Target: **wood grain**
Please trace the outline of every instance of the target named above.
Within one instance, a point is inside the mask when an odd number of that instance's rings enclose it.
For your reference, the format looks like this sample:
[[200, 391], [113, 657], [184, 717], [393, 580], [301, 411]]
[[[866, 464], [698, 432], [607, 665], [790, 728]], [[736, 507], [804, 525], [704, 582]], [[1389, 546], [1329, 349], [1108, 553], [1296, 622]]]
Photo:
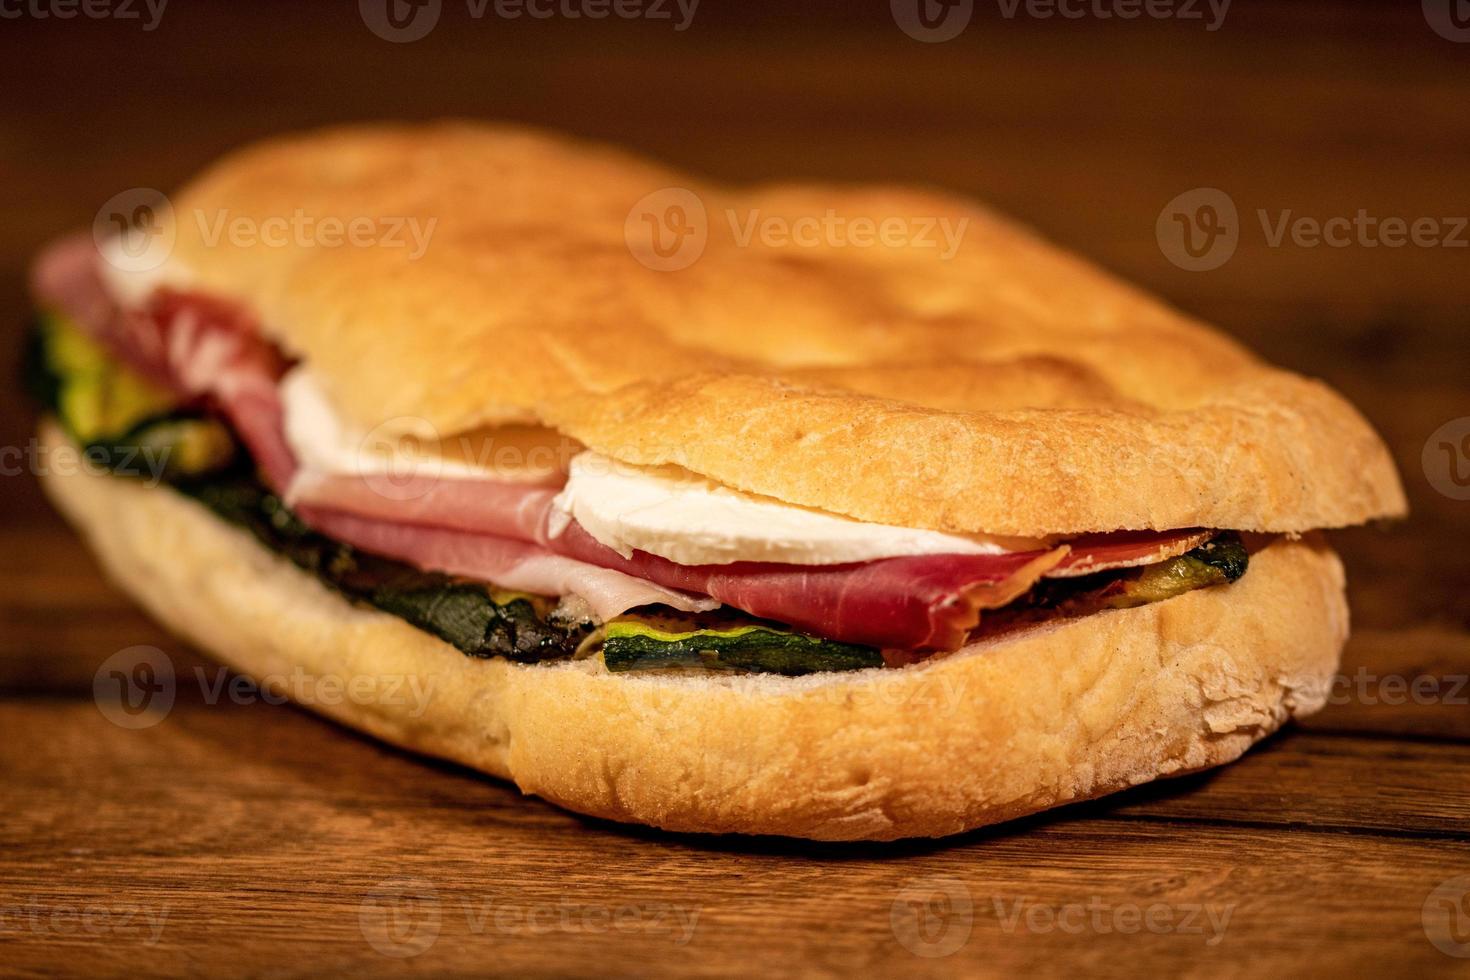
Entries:
[[[1214, 273], [1185, 273], [1165, 260], [1152, 234], [1162, 204], [1193, 186], [1224, 188], [1245, 214], [1463, 216], [1470, 165], [1470, 47], [1437, 39], [1412, 4], [1237, 4], [1216, 33], [1183, 22], [1008, 19], [979, 3], [974, 24], [953, 43], [918, 44], [897, 31], [885, 5], [702, 4], [689, 31], [637, 21], [471, 21], [451, 3], [434, 35], [413, 45], [387, 45], [367, 33], [351, 4], [193, 2], [169, 7], [156, 32], [90, 19], [6, 21], [0, 28], [0, 369], [13, 373], [28, 257], [50, 234], [88, 222], [102, 200], [129, 186], [171, 187], [229, 146], [282, 129], [352, 118], [463, 115], [516, 119], [611, 139], [729, 181], [797, 175], [928, 182], [976, 194], [1226, 329], [1283, 365], [1328, 379], [1361, 406], [1395, 451], [1415, 510], [1406, 523], [1336, 535], [1349, 569], [1355, 628], [1329, 708], [1230, 766], [948, 841], [862, 847], [676, 836], [577, 818], [479, 776], [382, 747], [291, 707], [207, 697], [194, 678], [217, 668], [172, 639], [107, 584], [25, 475], [0, 480], [0, 779], [0, 974], [357, 974], [979, 976], [1067, 974], [1464, 976], [1468, 962], [1438, 949], [1423, 924], [1437, 885], [1470, 872], [1470, 505], [1436, 493], [1419, 468], [1423, 443], [1443, 421], [1470, 414], [1467, 250], [1274, 247], [1246, 223], [1237, 255]], [[166, 650], [181, 680], [176, 706], [157, 726], [131, 732], [111, 725], [91, 702], [94, 673], [110, 653], [139, 643]], [[15, 386], [0, 386], [0, 447], [24, 448], [33, 420]]]

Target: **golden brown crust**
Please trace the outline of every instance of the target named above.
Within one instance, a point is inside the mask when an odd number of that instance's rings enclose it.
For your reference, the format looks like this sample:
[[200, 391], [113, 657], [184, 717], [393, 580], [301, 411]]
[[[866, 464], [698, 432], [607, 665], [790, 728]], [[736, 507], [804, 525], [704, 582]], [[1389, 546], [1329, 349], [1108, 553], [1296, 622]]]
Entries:
[[388, 741], [514, 780], [524, 790], [580, 812], [680, 831], [761, 833], [838, 840], [944, 835], [1232, 760], [1289, 718], [1321, 707], [1348, 627], [1341, 566], [1321, 543], [1278, 541], [1258, 553], [1241, 581], [1135, 609], [1101, 613], [969, 648], [921, 667], [794, 679], [745, 676], [652, 677], [608, 674], [594, 663], [531, 667], [469, 658], [390, 615], [353, 607], [237, 530], [175, 493], [85, 472], [44, 478], [49, 494], [89, 540], [111, 575], [163, 622], [249, 676], [365, 678], [363, 690], [384, 691], [393, 679], [417, 678], [427, 706], [369, 698], [311, 705], [317, 710]]
[[[308, 359], [340, 406], [366, 428], [403, 415], [425, 419], [444, 434], [506, 420], [548, 422], [608, 455], [634, 462], [673, 461], [738, 488], [877, 522], [1016, 535], [1192, 526], [1304, 532], [1404, 512], [1404, 498], [1388, 454], [1361, 416], [1324, 386], [1268, 369], [1232, 342], [972, 203], [942, 195], [890, 188], [778, 185], [729, 191], [603, 148], [517, 129], [444, 125], [343, 129], [260, 144], [225, 159], [179, 195], [177, 256], [208, 290], [242, 299], [283, 346]], [[413, 219], [431, 235], [421, 257], [399, 247], [285, 248], [210, 240], [220, 215], [257, 221], [300, 212], [309, 218]], [[789, 221], [830, 213], [846, 219], [899, 217], [964, 226], [952, 258], [938, 248], [857, 246], [840, 237], [810, 247], [738, 242], [752, 217]], [[661, 272], [636, 260], [624, 232], [635, 203], [668, 187], [695, 194], [707, 217], [708, 242], [686, 268]], [[651, 214], [675, 198], [654, 196]]]

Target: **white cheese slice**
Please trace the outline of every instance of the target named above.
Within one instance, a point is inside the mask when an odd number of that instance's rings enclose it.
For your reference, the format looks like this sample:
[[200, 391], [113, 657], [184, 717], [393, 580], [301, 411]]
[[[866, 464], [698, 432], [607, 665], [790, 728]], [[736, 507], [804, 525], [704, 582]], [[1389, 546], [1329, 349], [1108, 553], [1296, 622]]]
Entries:
[[97, 267], [108, 292], [125, 308], [137, 308], [143, 306], [156, 289], [166, 287], [183, 290], [189, 288], [195, 278], [188, 267], [179, 260], [170, 258], [154, 263], [139, 260], [137, 256], [130, 255], [121, 239], [115, 236], [98, 242], [98, 250], [102, 260]]
[[559, 484], [570, 456], [579, 449], [574, 443], [525, 426], [511, 426], [441, 439], [428, 420], [394, 419], [368, 432], [342, 418], [317, 379], [304, 367], [299, 365], [288, 372], [279, 385], [286, 440], [304, 471], [340, 475], [469, 479]]
[[958, 534], [869, 523], [738, 491], [676, 467], [649, 468], [631, 466], [592, 452], [583, 452], [572, 459], [568, 481], [554, 504], [564, 518], [554, 526], [564, 527], [572, 517], [598, 541], [627, 557], [636, 549], [687, 565], [750, 561], [816, 565], [837, 564], [903, 556], [939, 554], [991, 555], [1046, 547], [1045, 541], [972, 534]]

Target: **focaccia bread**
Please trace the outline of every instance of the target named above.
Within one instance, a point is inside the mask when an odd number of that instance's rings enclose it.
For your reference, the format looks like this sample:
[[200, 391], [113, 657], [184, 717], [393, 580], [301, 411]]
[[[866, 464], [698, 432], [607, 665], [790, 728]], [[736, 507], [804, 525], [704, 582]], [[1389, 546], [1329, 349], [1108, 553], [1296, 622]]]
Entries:
[[691, 677], [615, 675], [588, 661], [550, 666], [471, 659], [387, 614], [356, 608], [187, 499], [113, 478], [81, 472], [46, 477], [49, 495], [89, 541], [111, 577], [172, 629], [259, 683], [292, 677], [292, 688], [311, 688], [324, 677], [341, 690], [384, 691], [386, 680], [414, 676], [429, 695], [425, 711], [409, 698], [322, 699], [308, 707], [389, 742], [512, 780], [523, 790], [578, 812], [677, 831], [784, 835], [824, 840], [887, 840], [949, 834], [1232, 761], [1291, 717], [1315, 713], [1324, 703], [1349, 624], [1340, 561], [1318, 541], [1278, 542], [1257, 556], [1248, 575], [1225, 591], [1203, 590], [1135, 609], [1105, 612], [970, 647], [929, 664], [897, 670], [787, 678], [706, 674]]
[[[721, 188], [606, 148], [521, 129], [458, 124], [353, 127], [269, 141], [230, 155], [174, 196], [154, 228], [169, 251], [162, 265], [117, 263], [112, 241], [62, 241], [39, 260], [34, 286], [42, 316], [33, 362], [48, 452], [95, 451], [114, 475], [53, 470], [44, 484], [114, 578], [164, 623], [256, 680], [298, 675], [374, 691], [374, 678], [414, 676], [431, 695], [424, 705], [351, 699], [309, 706], [392, 743], [475, 767], [576, 811], [675, 830], [852, 840], [944, 835], [1229, 761], [1287, 721], [1322, 707], [1349, 626], [1342, 568], [1320, 531], [1404, 513], [1405, 500], [1388, 452], [1361, 416], [1327, 386], [1269, 366], [1227, 339], [967, 200], [901, 189], [800, 185]], [[833, 217], [948, 231], [947, 249], [824, 238], [786, 245], [749, 230]], [[432, 478], [399, 480], [374, 440], [409, 438], [434, 464]], [[476, 451], [491, 444], [525, 457], [554, 444], [552, 466], [486, 469]], [[676, 264], [647, 253], [649, 228], [695, 243]], [[322, 242], [321, 229], [358, 225], [380, 237], [359, 245]]]
[[[247, 303], [271, 338], [312, 366], [337, 404], [365, 428], [422, 419], [444, 436], [492, 422], [544, 422], [611, 457], [639, 464], [676, 463], [732, 487], [873, 522], [949, 530], [1024, 535], [1198, 526], [1288, 532], [1346, 526], [1405, 509], [1388, 452], [1358, 413], [1326, 386], [1269, 367], [1220, 335], [967, 200], [900, 189], [823, 186], [717, 187], [602, 147], [527, 132], [470, 125], [349, 129], [271, 141], [225, 158], [175, 197], [176, 258], [200, 289]], [[795, 220], [838, 216], [965, 222], [955, 253], [826, 242], [786, 248], [737, 234], [754, 218]], [[429, 237], [425, 248], [284, 248], [217, 235], [219, 216], [260, 223], [299, 211], [310, 218], [412, 222]], [[642, 199], [655, 217], [685, 191], [702, 202], [707, 242], [689, 266], [668, 272], [630, 260], [627, 221]]]

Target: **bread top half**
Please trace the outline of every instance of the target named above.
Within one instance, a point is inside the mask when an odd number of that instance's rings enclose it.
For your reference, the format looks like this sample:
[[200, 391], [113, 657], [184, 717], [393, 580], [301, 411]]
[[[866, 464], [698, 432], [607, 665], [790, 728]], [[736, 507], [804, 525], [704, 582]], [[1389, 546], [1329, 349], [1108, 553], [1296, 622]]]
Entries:
[[[241, 302], [284, 350], [307, 363], [343, 414], [363, 428], [429, 426], [442, 437], [506, 423], [544, 425], [605, 455], [637, 465], [678, 465], [740, 490], [881, 524], [1022, 536], [1198, 526], [1293, 533], [1404, 513], [1404, 496], [1387, 449], [1355, 409], [1324, 384], [1269, 367], [1230, 340], [966, 199], [897, 187], [794, 184], [721, 187], [605, 147], [518, 128], [443, 122], [425, 126], [362, 126], [275, 139], [229, 155], [173, 197], [173, 261], [200, 291]], [[371, 242], [323, 246], [310, 230], [284, 245], [229, 233], [222, 220], [254, 226], [294, 216], [298, 222], [372, 220]]]

